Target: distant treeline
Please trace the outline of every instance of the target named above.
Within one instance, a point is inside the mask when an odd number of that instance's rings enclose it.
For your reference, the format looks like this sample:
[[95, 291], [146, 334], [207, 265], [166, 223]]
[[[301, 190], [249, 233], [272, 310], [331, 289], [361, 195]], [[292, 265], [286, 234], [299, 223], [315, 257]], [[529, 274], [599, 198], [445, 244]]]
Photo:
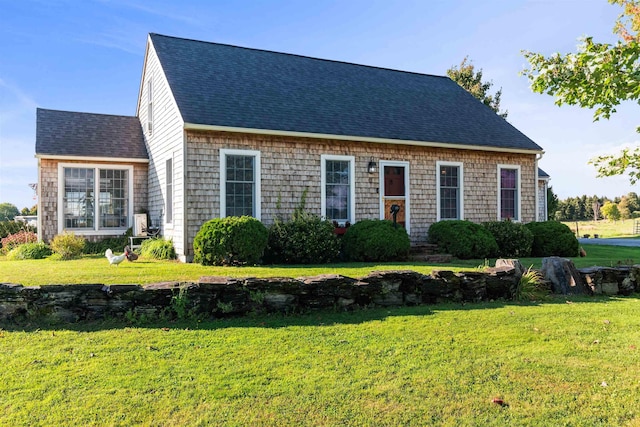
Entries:
[[595, 220], [604, 219], [614, 220], [636, 218], [640, 218], [640, 199], [635, 192], [631, 192], [625, 195], [611, 199], [606, 197], [592, 196], [569, 197], [563, 200], [558, 199], [550, 188], [548, 194], [549, 218], [561, 221]]

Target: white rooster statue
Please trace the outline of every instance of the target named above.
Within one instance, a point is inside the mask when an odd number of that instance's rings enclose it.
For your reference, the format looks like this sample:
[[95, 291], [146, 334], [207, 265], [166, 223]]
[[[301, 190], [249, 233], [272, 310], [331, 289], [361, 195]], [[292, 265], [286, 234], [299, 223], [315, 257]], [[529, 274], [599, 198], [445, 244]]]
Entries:
[[115, 256], [110, 248], [105, 251], [105, 255], [106, 257], [109, 261], [110, 265], [115, 265], [117, 266], [126, 258], [127, 254], [126, 249], [123, 254]]

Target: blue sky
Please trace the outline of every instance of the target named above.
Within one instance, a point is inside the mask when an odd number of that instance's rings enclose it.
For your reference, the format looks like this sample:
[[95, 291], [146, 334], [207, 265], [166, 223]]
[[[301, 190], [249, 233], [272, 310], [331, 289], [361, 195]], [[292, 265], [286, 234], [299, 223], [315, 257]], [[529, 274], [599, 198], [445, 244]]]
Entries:
[[600, 41], [615, 42], [612, 27], [620, 9], [602, 0], [437, 0], [247, 1], [35, 0], [0, 0], [0, 202], [10, 202], [21, 208], [36, 204], [28, 184], [37, 182], [37, 162], [35, 158], [35, 108], [127, 115], [135, 114], [146, 39], [149, 32], [430, 74], [445, 75], [446, 70], [468, 56], [477, 68], [483, 68], [485, 79], [494, 81], [494, 89], [503, 88], [502, 107], [510, 112], [507, 120], [545, 149], [540, 166], [552, 176], [551, 185], [560, 198], [585, 194], [615, 197], [639, 189], [630, 185], [625, 177], [595, 179], [595, 169], [586, 163], [591, 157], [640, 144], [640, 135], [634, 131], [640, 123], [639, 104], [625, 103], [609, 121], [593, 122], [591, 111], [574, 107], [555, 107], [553, 97], [531, 93], [527, 79], [518, 75], [527, 64], [520, 51], [527, 50], [546, 54], [574, 52], [580, 36], [589, 35]]

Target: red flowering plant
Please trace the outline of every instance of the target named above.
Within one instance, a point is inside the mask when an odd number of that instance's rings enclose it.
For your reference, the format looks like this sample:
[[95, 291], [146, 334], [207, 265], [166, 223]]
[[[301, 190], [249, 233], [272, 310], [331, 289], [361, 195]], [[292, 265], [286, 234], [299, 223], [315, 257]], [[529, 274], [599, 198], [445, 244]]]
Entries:
[[35, 232], [22, 230], [16, 233], [11, 234], [1, 239], [2, 249], [1, 248], [2, 253], [6, 254], [12, 249], [22, 244], [29, 243], [33, 243], [37, 242], [37, 236]]

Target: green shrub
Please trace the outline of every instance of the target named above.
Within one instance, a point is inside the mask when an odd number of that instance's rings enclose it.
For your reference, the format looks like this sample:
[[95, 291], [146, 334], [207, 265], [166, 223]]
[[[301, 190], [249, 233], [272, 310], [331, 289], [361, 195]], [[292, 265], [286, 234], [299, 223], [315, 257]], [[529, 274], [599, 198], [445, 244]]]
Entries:
[[22, 244], [14, 248], [6, 255], [9, 260], [18, 260], [41, 259], [45, 258], [51, 255], [51, 250], [45, 243], [41, 242], [37, 242], [33, 243], [28, 243]]
[[85, 239], [81, 236], [77, 236], [73, 233], [57, 234], [52, 240], [50, 244], [51, 249], [58, 258], [62, 260], [68, 260], [78, 258], [80, 257], [86, 243]]
[[37, 242], [37, 236], [34, 232], [21, 229], [17, 232], [9, 235], [1, 239], [2, 247], [2, 252], [7, 253], [20, 245], [27, 243], [33, 243]]
[[268, 244], [265, 253], [265, 263], [272, 263], [299, 264], [327, 263], [335, 260], [340, 253], [340, 243], [334, 231], [334, 224], [327, 220], [323, 220], [318, 216], [305, 213], [297, 213], [291, 221], [285, 222], [276, 220], [269, 230]]
[[141, 256], [148, 258], [163, 260], [172, 260], [176, 258], [176, 252], [172, 240], [168, 240], [161, 238], [149, 239], [143, 241], [140, 248]]
[[522, 224], [507, 220], [505, 221], [495, 221], [482, 224], [494, 237], [498, 246], [497, 257], [512, 258], [528, 257], [531, 255], [531, 251], [533, 240], [533, 235], [529, 229]]
[[248, 216], [230, 217], [210, 220], [203, 224], [194, 239], [194, 261], [206, 265], [224, 265], [255, 264], [260, 261], [267, 243], [268, 231], [264, 225], [256, 219]]
[[578, 255], [579, 251], [579, 245], [578, 241], [570, 228], [566, 225], [556, 221], [546, 221], [542, 222], [532, 222], [525, 225], [533, 233], [532, 256], [537, 257], [559, 256], [562, 257], [574, 257]]
[[366, 219], [357, 222], [348, 228], [342, 239], [344, 251], [347, 258], [354, 261], [383, 261], [402, 260], [407, 258], [410, 248], [410, 241], [406, 231], [402, 226], [395, 227], [391, 221], [385, 220], [376, 220]]
[[438, 245], [439, 249], [460, 259], [481, 259], [495, 256], [498, 250], [498, 246], [495, 239], [489, 231], [481, 225], [465, 220], [446, 220], [435, 223], [431, 225], [428, 232], [429, 242]]
[[107, 249], [111, 249], [115, 252], [119, 253], [124, 251], [125, 246], [129, 245], [129, 238], [132, 234], [131, 227], [124, 235], [117, 237], [110, 237], [95, 241], [87, 241], [83, 249], [83, 253], [88, 254], [104, 254]]

